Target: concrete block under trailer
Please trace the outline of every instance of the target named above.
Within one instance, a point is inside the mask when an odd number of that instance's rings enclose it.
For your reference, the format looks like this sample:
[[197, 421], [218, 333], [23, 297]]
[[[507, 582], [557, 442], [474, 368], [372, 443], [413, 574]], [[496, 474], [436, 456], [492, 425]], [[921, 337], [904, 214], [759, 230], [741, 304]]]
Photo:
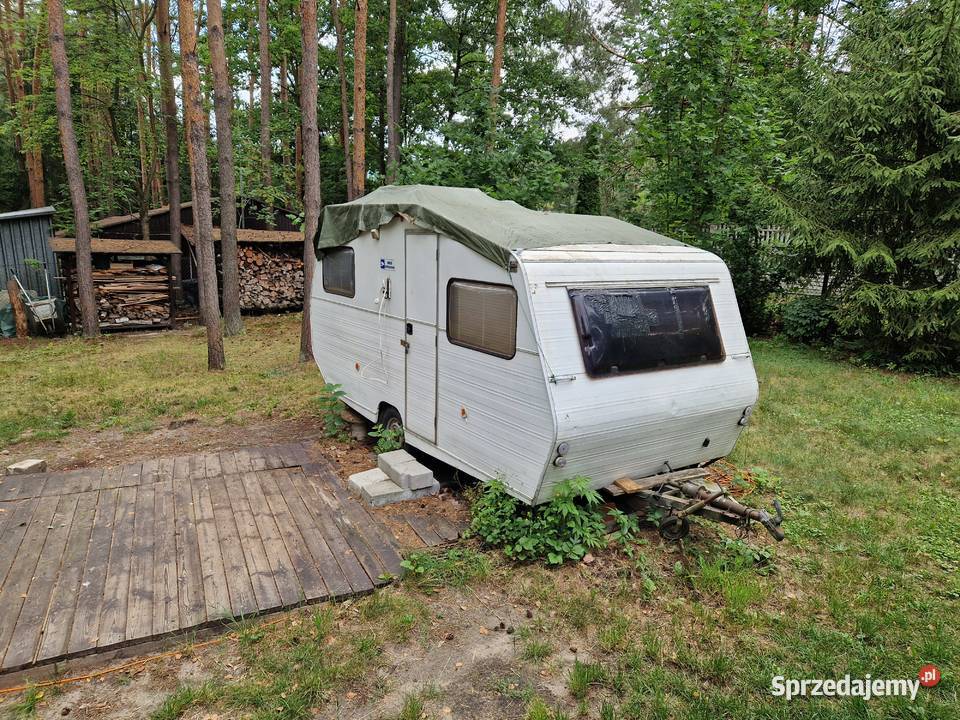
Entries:
[[[642, 479], [708, 463], [729, 453], [752, 412], [759, 388], [728, 270], [717, 256], [614, 219], [535, 212], [468, 189], [388, 186], [354, 202], [326, 207], [310, 297], [314, 356], [326, 380], [343, 387], [345, 403], [372, 422], [404, 428], [406, 443], [481, 480], [500, 478], [510, 493], [533, 505], [549, 500], [557, 482], [583, 475], [598, 489], [624, 478]], [[684, 491], [661, 484], [645, 491], [673, 497], [665, 503], [681, 504]], [[694, 510], [700, 512], [717, 505], [720, 495]]]

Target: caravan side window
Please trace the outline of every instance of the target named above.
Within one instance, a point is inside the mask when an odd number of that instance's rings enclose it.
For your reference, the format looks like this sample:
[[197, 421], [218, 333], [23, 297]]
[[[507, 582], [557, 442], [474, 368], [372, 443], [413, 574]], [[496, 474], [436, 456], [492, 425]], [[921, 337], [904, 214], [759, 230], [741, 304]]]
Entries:
[[322, 280], [323, 288], [326, 292], [351, 298], [355, 297], [355, 275], [354, 252], [353, 248], [345, 247], [340, 247], [325, 252], [322, 259]]
[[708, 286], [671, 288], [569, 289], [586, 370], [592, 378], [632, 372], [721, 361], [724, 354], [711, 295]]
[[449, 281], [447, 295], [447, 335], [451, 343], [507, 359], [513, 358], [516, 353], [517, 307], [517, 294], [513, 286], [456, 279]]

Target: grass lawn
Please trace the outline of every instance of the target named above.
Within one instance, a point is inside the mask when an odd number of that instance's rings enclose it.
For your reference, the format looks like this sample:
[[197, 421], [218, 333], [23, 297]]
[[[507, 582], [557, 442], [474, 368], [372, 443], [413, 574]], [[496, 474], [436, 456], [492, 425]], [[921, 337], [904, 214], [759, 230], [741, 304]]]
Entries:
[[[466, 548], [414, 559], [422, 572], [357, 603], [304, 609], [275, 624], [245, 624], [216, 649], [190, 655], [205, 668], [202, 682], [156, 681], [165, 688], [153, 718], [206, 717], [296, 718], [350, 716], [417, 718], [475, 717], [562, 718], [959, 718], [960, 630], [960, 382], [869, 370], [771, 339], [752, 342], [762, 387], [759, 408], [730, 461], [747, 472], [748, 501], [766, 505], [775, 494], [784, 502], [786, 541], [777, 546], [762, 533], [740, 541], [724, 528], [697, 524], [682, 547], [663, 545], [652, 530], [627, 550], [611, 547], [592, 562], [554, 570], [508, 563], [497, 552]], [[198, 332], [35, 344], [27, 349], [1, 345], [0, 442], [64, 434], [72, 427], [120, 427], [135, 433], [179, 415], [232, 419], [313, 412], [312, 401], [323, 385], [315, 369], [296, 366], [297, 317], [250, 320], [245, 336], [227, 341], [227, 373], [206, 374], [203, 341]], [[944, 678], [936, 688], [920, 690], [915, 702], [903, 698], [783, 700], [770, 694], [772, 676], [914, 678], [924, 663], [937, 664]], [[489, 628], [490, 616], [505, 617], [513, 633]], [[448, 651], [461, 661], [438, 664]]]
[[222, 373], [207, 373], [205, 335], [202, 328], [172, 332], [104, 336], [90, 342], [76, 338], [54, 341], [37, 340], [25, 346], [0, 342], [0, 447], [21, 439], [40, 441], [61, 438], [73, 428], [95, 429], [118, 428], [127, 431], [150, 431], [164, 422], [186, 416], [209, 420], [241, 422], [248, 418], [295, 417], [311, 413], [324, 384], [314, 364], [297, 364], [299, 348], [299, 314], [248, 318], [244, 335], [225, 339], [227, 370]]

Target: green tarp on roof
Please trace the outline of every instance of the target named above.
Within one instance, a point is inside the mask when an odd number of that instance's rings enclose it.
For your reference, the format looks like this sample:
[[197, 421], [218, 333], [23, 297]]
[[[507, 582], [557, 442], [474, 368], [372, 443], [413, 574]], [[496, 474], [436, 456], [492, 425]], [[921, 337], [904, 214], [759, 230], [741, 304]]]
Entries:
[[316, 240], [316, 251], [348, 243], [364, 232], [386, 225], [399, 213], [410, 217], [421, 227], [438, 232], [462, 243], [480, 254], [505, 267], [509, 267], [510, 251], [577, 244], [683, 245], [678, 241], [610, 217], [566, 214], [530, 210], [514, 202], [496, 200], [477, 189], [418, 185], [382, 187], [363, 197], [347, 203], [326, 206]]

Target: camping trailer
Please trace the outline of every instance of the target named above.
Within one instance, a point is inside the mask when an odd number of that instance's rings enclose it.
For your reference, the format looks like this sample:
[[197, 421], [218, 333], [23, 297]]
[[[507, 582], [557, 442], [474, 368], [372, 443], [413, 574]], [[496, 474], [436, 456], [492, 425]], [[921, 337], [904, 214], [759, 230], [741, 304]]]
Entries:
[[612, 218], [532, 211], [512, 202], [498, 201], [475, 189], [417, 186], [386, 186], [352, 202], [326, 207], [316, 241], [318, 258], [310, 294], [313, 354], [326, 381], [343, 387], [345, 403], [372, 422], [403, 428], [408, 444], [480, 480], [501, 479], [511, 494], [533, 505], [549, 500], [557, 482], [585, 475], [596, 489], [623, 477], [638, 478], [699, 465], [730, 453], [758, 397], [758, 384], [729, 272], [716, 255]]

